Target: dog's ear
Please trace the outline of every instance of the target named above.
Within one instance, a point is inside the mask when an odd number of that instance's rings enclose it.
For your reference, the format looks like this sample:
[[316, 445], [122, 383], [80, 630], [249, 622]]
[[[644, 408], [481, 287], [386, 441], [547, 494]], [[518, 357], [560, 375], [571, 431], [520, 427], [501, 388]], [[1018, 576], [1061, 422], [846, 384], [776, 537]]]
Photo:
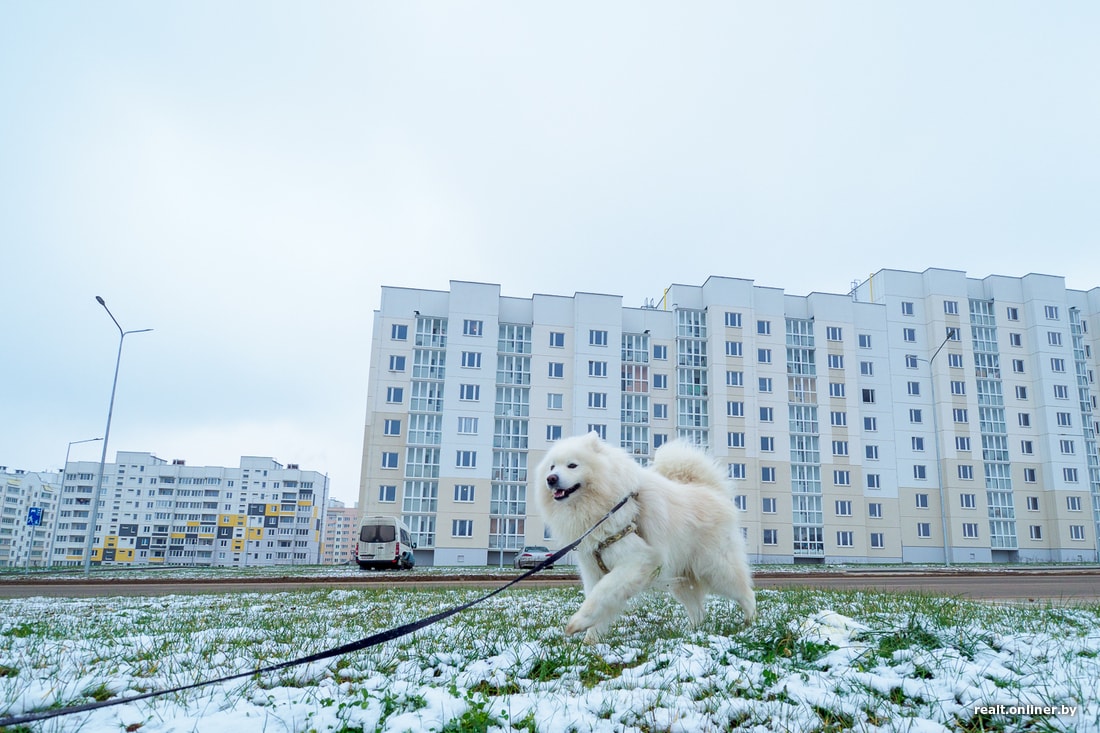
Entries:
[[601, 449], [602, 443], [599, 434], [595, 431], [591, 431], [585, 435], [585, 443], [590, 447], [597, 451]]

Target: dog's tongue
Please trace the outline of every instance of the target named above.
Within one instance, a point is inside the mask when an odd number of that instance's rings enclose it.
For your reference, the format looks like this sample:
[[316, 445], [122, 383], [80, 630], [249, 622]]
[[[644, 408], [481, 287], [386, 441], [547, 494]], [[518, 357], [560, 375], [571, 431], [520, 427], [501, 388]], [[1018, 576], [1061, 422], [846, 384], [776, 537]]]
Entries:
[[559, 489], [554, 492], [555, 499], [559, 499], [563, 498], [567, 495], [567, 491], [563, 489]]

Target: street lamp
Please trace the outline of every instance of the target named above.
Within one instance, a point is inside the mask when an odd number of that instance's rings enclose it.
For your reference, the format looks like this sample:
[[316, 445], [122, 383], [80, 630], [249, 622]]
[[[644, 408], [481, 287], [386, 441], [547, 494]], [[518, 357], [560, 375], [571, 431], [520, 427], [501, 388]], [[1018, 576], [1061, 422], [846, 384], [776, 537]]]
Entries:
[[96, 296], [96, 300], [107, 312], [118, 329], [120, 336], [118, 351], [110, 399], [98, 477], [92, 500], [92, 506], [84, 555], [83, 566], [85, 576], [89, 575], [92, 549], [94, 542], [95, 526], [98, 519], [100, 492], [102, 488], [111, 422], [113, 414], [113, 408], [123, 344], [126, 334], [148, 332], [154, 329], [144, 329], [124, 331], [108, 308], [102, 297]]
[[931, 388], [933, 427], [936, 455], [936, 467], [939, 492], [945, 566], [951, 566], [949, 551], [947, 512], [948, 508], [946, 504], [939, 431], [938, 426], [938, 407], [936, 399], [935, 376], [933, 362], [947, 342], [957, 335], [957, 328], [949, 327], [945, 338], [928, 360]]
[[[60, 489], [58, 499], [58, 505], [60, 506], [64, 489], [65, 477], [66, 473], [72, 446], [76, 444], [99, 441], [103, 440], [102, 436], [97, 438], [73, 441], [68, 442], [65, 460], [61, 472]], [[49, 557], [52, 565], [53, 549], [56, 538], [56, 525], [54, 531], [51, 535]], [[57, 512], [55, 512], [54, 522], [56, 523]]]

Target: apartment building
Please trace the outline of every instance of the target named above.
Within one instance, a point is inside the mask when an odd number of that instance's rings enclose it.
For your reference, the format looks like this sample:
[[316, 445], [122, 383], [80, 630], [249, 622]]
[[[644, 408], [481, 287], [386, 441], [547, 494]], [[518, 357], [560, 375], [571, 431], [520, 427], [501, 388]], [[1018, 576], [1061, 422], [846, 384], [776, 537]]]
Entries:
[[324, 525], [322, 564], [346, 564], [356, 560], [357, 535], [359, 526], [359, 513], [358, 504], [348, 508], [341, 500], [329, 499]]
[[[246, 566], [316, 564], [321, 561], [323, 523], [328, 491], [327, 476], [315, 471], [301, 470], [297, 464], [282, 465], [271, 458], [242, 456], [239, 467], [188, 466], [183, 460], [166, 461], [150, 453], [118, 451], [115, 462], [106, 464], [90, 562], [105, 565], [144, 565]], [[83, 563], [100, 463], [70, 460], [65, 469], [50, 556], [54, 565], [78, 565]]]
[[556, 438], [594, 430], [645, 463], [662, 442], [680, 437], [704, 446], [726, 467], [755, 563], [1096, 561], [1100, 503], [1093, 340], [1088, 324], [1100, 310], [1100, 290], [1071, 291], [1055, 276], [969, 278], [962, 272], [932, 269], [921, 273], [883, 270], [845, 294], [794, 296], [741, 279], [711, 276], [702, 286], [671, 285], [658, 307], [624, 308], [620, 296], [588, 293], [505, 298], [497, 285], [454, 281], [448, 292], [385, 287], [374, 320], [360, 498], [365, 513], [400, 515], [413, 532], [419, 563], [446, 565], [507, 563], [524, 544], [552, 543], [528, 495], [529, 472]]
[[3, 502], [0, 511], [0, 567], [34, 568], [48, 565], [48, 549], [52, 539], [53, 531], [52, 525], [56, 514], [60, 483], [60, 474], [45, 472], [27, 472], [17, 469], [11, 471], [5, 466], [0, 466], [0, 498]]

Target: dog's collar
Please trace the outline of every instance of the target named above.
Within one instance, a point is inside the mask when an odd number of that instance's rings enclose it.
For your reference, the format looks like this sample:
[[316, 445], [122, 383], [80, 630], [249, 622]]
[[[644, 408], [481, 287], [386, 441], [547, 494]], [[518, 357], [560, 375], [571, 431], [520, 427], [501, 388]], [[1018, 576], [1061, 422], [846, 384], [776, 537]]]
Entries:
[[[616, 533], [604, 539], [598, 544], [593, 553], [598, 566], [604, 574], [611, 572], [602, 559], [602, 552], [615, 543], [630, 534], [637, 532], [637, 525], [636, 520], [631, 520], [631, 522]], [[637, 492], [630, 494], [628, 498], [637, 499]]]

